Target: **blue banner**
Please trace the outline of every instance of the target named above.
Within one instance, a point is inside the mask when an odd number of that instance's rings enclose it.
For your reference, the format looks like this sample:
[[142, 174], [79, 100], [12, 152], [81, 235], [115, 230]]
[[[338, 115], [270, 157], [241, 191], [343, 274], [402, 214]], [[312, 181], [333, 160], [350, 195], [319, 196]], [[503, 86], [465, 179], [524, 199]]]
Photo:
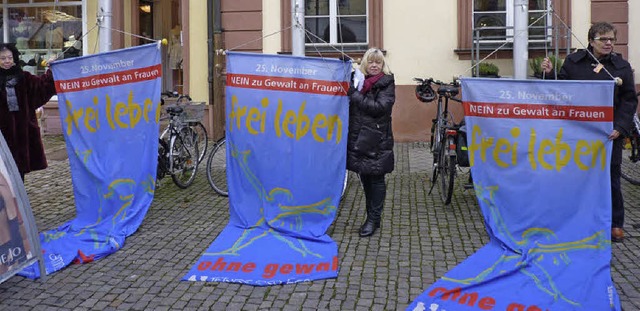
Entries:
[[229, 188], [230, 222], [187, 274], [183, 280], [230, 282], [258, 285], [281, 284], [336, 277], [338, 272], [337, 245], [325, 232], [334, 220], [339, 203], [346, 166], [346, 147], [348, 120], [348, 100], [346, 96], [352, 63], [337, 60], [245, 53], [227, 53], [226, 123], [227, 153], [227, 172]]
[[610, 275], [611, 243], [610, 239], [611, 219], [610, 158], [612, 143], [607, 137], [613, 129], [613, 97], [614, 85], [612, 81], [562, 81], [483, 79], [462, 79], [462, 99], [464, 104], [469, 154], [475, 193], [483, 214], [490, 242], [431, 286], [410, 305], [406, 310], [527, 310], [620, 310], [619, 299]]
[[[141, 223], [153, 199], [157, 164], [161, 70], [160, 45], [154, 43], [126, 49], [55, 62], [51, 64], [57, 91], [63, 132], [70, 165], [76, 208], [76, 218], [53, 230], [42, 232], [40, 236], [45, 259], [47, 274], [57, 271], [71, 263], [85, 263], [105, 257], [123, 247], [125, 238], [135, 232]], [[32, 268], [23, 270], [22, 275], [35, 278], [40, 276], [38, 271]]]

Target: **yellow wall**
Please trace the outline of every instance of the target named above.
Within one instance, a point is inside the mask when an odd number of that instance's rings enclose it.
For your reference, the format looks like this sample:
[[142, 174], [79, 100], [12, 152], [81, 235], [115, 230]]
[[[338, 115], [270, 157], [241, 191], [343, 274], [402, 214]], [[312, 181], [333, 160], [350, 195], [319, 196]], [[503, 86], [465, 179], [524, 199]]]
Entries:
[[471, 66], [471, 61], [460, 61], [453, 51], [457, 45], [457, 1], [450, 1], [404, 0], [401, 6], [393, 1], [384, 1], [384, 47], [387, 51], [388, 62], [395, 75], [396, 83], [400, 85], [414, 84], [412, 77], [430, 77], [441, 80], [451, 80], [453, 75], [471, 75], [465, 70]]
[[[126, 3], [125, 1], [125, 6], [123, 11], [124, 15], [123, 24], [124, 22], [124, 29], [122, 29], [126, 32], [132, 32], [132, 17], [131, 6], [128, 0]], [[124, 41], [123, 43], [125, 47], [131, 47], [132, 45], [132, 36], [129, 36], [125, 35], [124, 37]]]
[[263, 39], [263, 52], [266, 54], [275, 54], [281, 50], [281, 32], [280, 1], [272, 0], [262, 0], [262, 5], [263, 11], [262, 15], [263, 19], [263, 36], [270, 36]]
[[591, 25], [591, 0], [572, 0], [571, 8], [572, 14], [571, 30], [574, 35], [572, 39], [572, 48], [582, 49], [588, 47], [588, 42], [587, 37], [588, 31]]
[[189, 26], [189, 91], [190, 95], [194, 101], [209, 102], [208, 63], [208, 48], [207, 39], [208, 31], [207, 10], [206, 1], [200, 0], [189, 0], [188, 20]]
[[86, 35], [87, 41], [83, 42], [83, 46], [87, 46], [87, 54], [93, 54], [98, 52], [99, 48], [96, 43], [98, 42], [98, 28], [96, 27], [97, 19], [98, 5], [98, 1], [92, 1], [90, 0], [85, 2], [86, 4], [86, 10], [87, 14], [86, 18], [88, 35]]

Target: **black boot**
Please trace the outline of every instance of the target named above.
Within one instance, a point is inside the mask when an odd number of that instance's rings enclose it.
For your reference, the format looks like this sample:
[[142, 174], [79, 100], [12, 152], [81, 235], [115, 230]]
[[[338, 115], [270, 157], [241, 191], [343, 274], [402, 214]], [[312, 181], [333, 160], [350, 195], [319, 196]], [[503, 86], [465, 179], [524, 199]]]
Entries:
[[380, 221], [375, 221], [368, 217], [367, 218], [361, 227], [359, 233], [360, 237], [367, 237], [373, 235], [380, 225]]
[[384, 175], [361, 175], [362, 184], [365, 191], [367, 213], [367, 217], [364, 223], [361, 227], [359, 233], [361, 237], [371, 236], [380, 227], [380, 223], [386, 192], [386, 187], [384, 179]]

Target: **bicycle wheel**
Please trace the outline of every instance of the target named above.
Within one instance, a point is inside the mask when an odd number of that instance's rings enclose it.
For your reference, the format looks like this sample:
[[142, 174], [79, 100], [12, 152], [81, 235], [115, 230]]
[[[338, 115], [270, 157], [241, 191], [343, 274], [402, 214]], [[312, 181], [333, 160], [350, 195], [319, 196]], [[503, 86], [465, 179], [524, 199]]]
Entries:
[[623, 148], [622, 156], [621, 175], [627, 181], [634, 185], [640, 185], [640, 162], [639, 164], [640, 157], [639, 153], [640, 143], [640, 136], [637, 134], [633, 134], [629, 139], [629, 144]]
[[194, 130], [197, 135], [197, 143], [199, 151], [198, 160], [199, 165], [203, 161], [205, 156], [208, 149], [208, 135], [206, 130], [204, 126], [201, 122], [189, 122], [189, 126]]
[[160, 139], [159, 138], [158, 151], [158, 157], [156, 177], [156, 182], [162, 179], [166, 176], [167, 172], [167, 157], [169, 148], [164, 140]]
[[195, 179], [197, 171], [198, 165], [197, 157], [198, 151], [197, 141], [195, 140], [196, 134], [190, 127], [185, 127], [180, 130], [180, 134], [176, 136], [171, 137], [170, 151], [171, 175], [174, 182], [177, 186], [184, 189], [190, 186]]
[[442, 140], [440, 151], [440, 160], [438, 164], [438, 169], [441, 176], [440, 181], [440, 192], [441, 198], [445, 205], [448, 205], [451, 201], [453, 190], [454, 181], [456, 170], [455, 172], [456, 164], [456, 155], [450, 155], [448, 151], [448, 147], [451, 142], [452, 137], [448, 137]]
[[435, 149], [434, 148], [435, 140], [436, 127], [437, 119], [433, 119], [432, 121], [432, 125], [430, 131], [431, 136], [430, 137], [430, 142], [429, 147], [432, 153], [433, 153]]
[[431, 139], [431, 150], [433, 157], [433, 161], [431, 169], [432, 170], [431, 179], [432, 187], [436, 183], [439, 176], [440, 156], [441, 153], [439, 152], [441, 148], [440, 145], [442, 140], [439, 136], [443, 134], [440, 130], [439, 122], [437, 120], [432, 124], [433, 132]]
[[226, 167], [226, 139], [222, 138], [215, 146], [209, 156], [207, 162], [207, 178], [213, 190], [220, 195], [224, 196], [228, 196], [228, 189]]
[[341, 195], [341, 199], [343, 198], [346, 191], [347, 186], [349, 177], [349, 170], [345, 171], [345, 177], [344, 175], [342, 190]]

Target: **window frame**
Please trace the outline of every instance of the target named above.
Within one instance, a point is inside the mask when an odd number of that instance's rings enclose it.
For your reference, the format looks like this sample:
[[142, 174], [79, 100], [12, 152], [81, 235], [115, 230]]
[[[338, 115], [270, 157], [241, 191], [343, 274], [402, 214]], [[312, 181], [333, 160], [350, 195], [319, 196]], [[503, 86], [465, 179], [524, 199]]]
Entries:
[[[383, 39], [383, 8], [384, 0], [367, 0], [367, 29], [368, 35], [366, 49], [364, 44], [359, 48], [352, 50], [344, 51], [356, 54], [363, 54], [368, 48], [375, 47], [384, 50]], [[281, 34], [281, 53], [288, 54], [292, 52], [291, 37], [291, 15], [292, 9], [290, 0], [280, 0], [281, 8], [281, 25], [284, 30]], [[340, 53], [332, 49], [326, 51], [322, 51], [322, 56], [336, 56]], [[306, 55], [315, 55], [318, 53], [315, 48], [306, 47]], [[337, 45], [336, 46], [341, 47], [344, 45]]]
[[[475, 20], [477, 15], [484, 14], [504, 14], [504, 18], [505, 38], [503, 39], [494, 38], [484, 39], [481, 35], [480, 40], [480, 44], [489, 43], [496, 43], [501, 44], [507, 42], [512, 43], [514, 40], [514, 2], [519, 0], [505, 0], [505, 9], [497, 11], [476, 11], [474, 6], [475, 0], [472, 4], [472, 12], [471, 14], [473, 30], [475, 31]], [[541, 43], [548, 42], [549, 44], [552, 40], [553, 15], [547, 14], [547, 16], [541, 20], [546, 19], [547, 28], [543, 38], [539, 39], [531, 39], [531, 33], [529, 33], [530, 38], [528, 42]], [[529, 16], [532, 13], [538, 14], [543, 13], [547, 10], [529, 10]], [[545, 4], [547, 8], [551, 4], [552, 0], [545, 0]]]
[[[309, 43], [305, 43], [306, 50], [318, 48], [321, 49], [326, 49], [338, 46], [348, 49], [358, 48], [360, 46], [368, 46], [369, 31], [368, 26], [369, 26], [368, 3], [366, 0], [362, 0], [365, 5], [365, 13], [361, 14], [345, 15], [347, 14], [340, 15], [338, 5], [340, 0], [329, 0], [329, 10], [328, 15], [324, 14], [314, 15], [309, 15], [305, 13], [305, 26], [307, 21], [315, 19], [328, 18], [329, 22], [328, 26], [330, 27], [329, 35], [329, 39], [327, 43], [321, 42]], [[338, 43], [339, 36], [338, 25], [342, 18], [349, 18], [352, 17], [365, 18], [365, 42], [356, 42]], [[319, 33], [314, 34], [319, 37]]]
[[[473, 0], [457, 0], [458, 12], [458, 37], [457, 48], [453, 51], [457, 53], [460, 59], [470, 59], [473, 43], [473, 30], [474, 26], [473, 13]], [[554, 10], [556, 15], [569, 26], [571, 25], [571, 1], [557, 0], [550, 0], [551, 5]], [[549, 48], [556, 47], [562, 50], [570, 49], [570, 38], [560, 37], [557, 43], [550, 40]], [[511, 49], [506, 48], [496, 54], [496, 58], [509, 58], [513, 57]], [[556, 23], [558, 27], [562, 27], [562, 23]], [[555, 20], [555, 15], [550, 19]], [[482, 52], [480, 54], [487, 54]], [[553, 33], [552, 38], [553, 41]]]

